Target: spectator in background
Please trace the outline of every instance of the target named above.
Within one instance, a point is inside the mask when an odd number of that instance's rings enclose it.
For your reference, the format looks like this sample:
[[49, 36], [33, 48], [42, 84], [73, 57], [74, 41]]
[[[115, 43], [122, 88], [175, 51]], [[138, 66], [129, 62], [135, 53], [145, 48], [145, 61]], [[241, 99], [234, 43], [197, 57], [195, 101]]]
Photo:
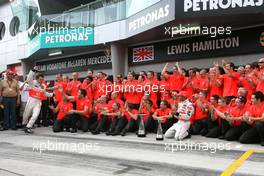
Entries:
[[[16, 124], [17, 123], [16, 116], [16, 105], [20, 105], [19, 86], [18, 81], [14, 79], [14, 72], [10, 70], [8, 70], [7, 69], [6, 74], [7, 79], [2, 81], [0, 87], [0, 96], [4, 97], [3, 98], [4, 112], [4, 127], [0, 130], [8, 130], [10, 127], [12, 130], [16, 130], [17, 129]], [[10, 123], [11, 121], [11, 125]]]
[[19, 112], [20, 118], [21, 116], [23, 120], [22, 121], [22, 128], [25, 127], [26, 122], [24, 122], [23, 115], [27, 102], [29, 98], [29, 94], [28, 89], [29, 86], [26, 80], [27, 80], [27, 77], [26, 77], [24, 82], [22, 83], [21, 81], [19, 87], [20, 87], [21, 99], [20, 110], [20, 114]]
[[[16, 126], [17, 128], [21, 128], [22, 126], [22, 121], [23, 117], [21, 116], [20, 115], [20, 109], [21, 101], [20, 102], [20, 104], [17, 104], [16, 107], [16, 119], [17, 123]], [[19, 74], [18, 76], [15, 72], [14, 74], [14, 78], [18, 83], [20, 89], [20, 86], [22, 83], [20, 80]], [[19, 97], [20, 99], [21, 100], [21, 96], [20, 95], [21, 95], [21, 91], [19, 91]]]

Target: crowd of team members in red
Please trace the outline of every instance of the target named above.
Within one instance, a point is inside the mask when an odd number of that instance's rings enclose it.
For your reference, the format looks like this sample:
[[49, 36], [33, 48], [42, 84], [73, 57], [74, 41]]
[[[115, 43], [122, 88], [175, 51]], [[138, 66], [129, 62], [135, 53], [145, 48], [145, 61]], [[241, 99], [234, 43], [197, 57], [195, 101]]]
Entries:
[[[192, 68], [187, 71], [181, 68], [177, 62], [173, 68], [173, 73], [168, 72], [169, 64], [166, 64], [161, 73], [160, 77], [155, 73], [151, 71], [146, 72], [142, 71], [137, 75], [130, 71], [125, 79], [122, 75], [117, 75], [113, 82], [109, 81], [106, 74], [100, 72], [95, 76], [91, 70], [87, 71], [88, 76], [81, 83], [78, 79], [78, 73], [72, 73], [73, 80], [69, 81], [61, 75], [57, 75], [55, 85], [49, 90], [54, 90], [55, 97], [54, 98], [57, 103], [57, 107], [49, 106], [57, 115], [57, 119], [53, 127], [54, 132], [66, 131], [75, 132], [79, 129], [85, 132], [90, 131], [94, 134], [98, 134], [104, 132], [108, 135], [120, 135], [124, 136], [127, 132], [137, 132], [140, 117], [144, 118], [145, 128], [148, 133], [156, 132], [157, 128], [157, 119], [161, 120], [162, 126], [164, 132], [178, 120], [173, 116], [177, 111], [177, 106], [179, 102], [179, 95], [184, 94], [193, 104], [195, 111], [190, 120], [192, 125], [189, 131], [191, 135], [200, 134], [207, 137], [225, 139], [230, 141], [234, 140], [238, 140], [242, 143], [259, 143], [264, 144], [264, 57], [257, 62], [241, 66], [234, 70], [234, 64], [223, 61], [220, 66], [216, 62], [213, 67], [209, 69], [202, 69]], [[107, 92], [106, 87], [116, 85], [130, 85], [128, 86], [147, 85], [152, 86], [156, 85], [165, 87], [158, 91], [137, 92], [136, 90]]]

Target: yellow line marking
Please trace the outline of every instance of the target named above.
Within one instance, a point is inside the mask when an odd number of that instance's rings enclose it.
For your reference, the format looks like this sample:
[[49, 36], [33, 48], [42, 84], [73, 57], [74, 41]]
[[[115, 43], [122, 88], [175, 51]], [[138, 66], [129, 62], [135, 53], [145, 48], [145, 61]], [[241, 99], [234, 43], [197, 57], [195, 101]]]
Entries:
[[260, 153], [264, 153], [264, 150], [254, 150], [254, 152]]
[[246, 151], [240, 158], [236, 160], [227, 168], [225, 170], [220, 176], [231, 176], [244, 162], [246, 160], [254, 153], [254, 150], [252, 149], [250, 149]]

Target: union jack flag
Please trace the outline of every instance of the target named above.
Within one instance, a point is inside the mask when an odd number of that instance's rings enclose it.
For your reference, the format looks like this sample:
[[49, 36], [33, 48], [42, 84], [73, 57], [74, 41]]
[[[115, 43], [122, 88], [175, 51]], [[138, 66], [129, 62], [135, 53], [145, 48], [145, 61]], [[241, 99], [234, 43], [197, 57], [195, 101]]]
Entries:
[[135, 48], [133, 50], [133, 62], [142, 62], [147, 61], [154, 60], [154, 47], [153, 45], [151, 46], [147, 46]]

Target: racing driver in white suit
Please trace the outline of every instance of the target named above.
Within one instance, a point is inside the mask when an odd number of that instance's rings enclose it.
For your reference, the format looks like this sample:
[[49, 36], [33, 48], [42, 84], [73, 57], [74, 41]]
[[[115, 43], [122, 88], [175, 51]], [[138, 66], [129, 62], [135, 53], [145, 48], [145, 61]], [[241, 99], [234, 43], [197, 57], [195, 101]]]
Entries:
[[[40, 113], [42, 100], [46, 98], [44, 97], [52, 97], [54, 93], [50, 93], [46, 92], [46, 88], [43, 84], [44, 80], [44, 76], [40, 73], [35, 73], [37, 72], [36, 68], [38, 67], [34, 67], [34, 69], [29, 72], [28, 76], [26, 81], [28, 84], [27, 90], [29, 91], [29, 98], [26, 105], [25, 110], [23, 114], [23, 125], [26, 125], [25, 132], [26, 133], [33, 133], [32, 128], [38, 117]], [[35, 79], [34, 81], [34, 77], [35, 75]]]
[[178, 122], [176, 123], [172, 126], [166, 131], [165, 136], [167, 138], [174, 138], [177, 140], [182, 140], [191, 134], [188, 133], [188, 131], [191, 125], [190, 119], [194, 112], [194, 107], [191, 101], [187, 99], [188, 95], [186, 91], [182, 91], [178, 94], [179, 98], [179, 102], [180, 101], [178, 105], [177, 112], [174, 116], [176, 118], [178, 118]]

